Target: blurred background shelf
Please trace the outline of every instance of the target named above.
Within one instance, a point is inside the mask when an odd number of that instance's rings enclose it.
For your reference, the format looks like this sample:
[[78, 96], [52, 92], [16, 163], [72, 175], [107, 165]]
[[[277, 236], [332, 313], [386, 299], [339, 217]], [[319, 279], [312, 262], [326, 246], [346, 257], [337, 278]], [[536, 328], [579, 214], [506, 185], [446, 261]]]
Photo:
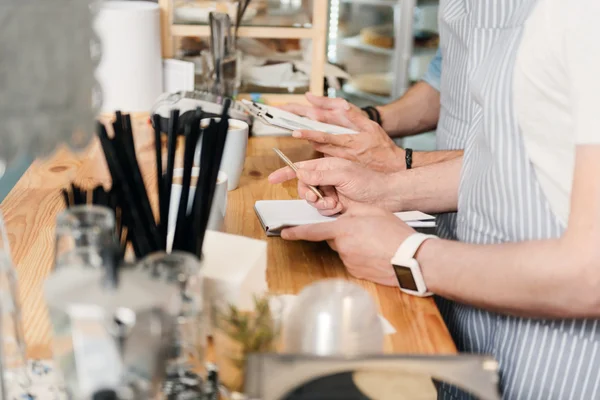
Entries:
[[351, 83], [345, 83], [342, 88], [341, 97], [345, 97], [344, 94], [350, 96], [356, 97], [362, 100], [361, 102], [362, 104], [363, 100], [365, 105], [381, 105], [389, 103], [394, 100], [388, 96], [383, 96], [363, 91], [357, 88]]
[[340, 46], [341, 45], [347, 46], [359, 50], [390, 56], [394, 56], [394, 50], [392, 49], [384, 48], [371, 45], [364, 43], [360, 35], [349, 37], [339, 39]]
[[[297, 99], [307, 91], [319, 95], [323, 94], [324, 71], [326, 59], [327, 16], [328, 0], [252, 0], [238, 32], [241, 38], [271, 39], [285, 41], [297, 41], [296, 48], [303, 41], [309, 41], [304, 46], [304, 56], [310, 60], [310, 82], [308, 86], [298, 87], [292, 89], [279, 87], [267, 88], [243, 83], [241, 91], [256, 93], [278, 94], [287, 96], [296, 95]], [[226, 1], [188, 1], [158, 0], [161, 10], [163, 58], [182, 57], [181, 48], [182, 41], [187, 38], [206, 39], [210, 38], [210, 28], [206, 23], [210, 11], [226, 12], [231, 16], [235, 14], [235, 3]]]
[[[277, 27], [268, 27], [242, 26], [239, 29], [239, 37], [264, 38], [314, 38], [314, 30], [311, 28]], [[207, 25], [193, 24], [175, 24], [171, 26], [171, 32], [174, 37], [184, 37], [188, 36], [205, 37], [210, 37], [210, 29]]]

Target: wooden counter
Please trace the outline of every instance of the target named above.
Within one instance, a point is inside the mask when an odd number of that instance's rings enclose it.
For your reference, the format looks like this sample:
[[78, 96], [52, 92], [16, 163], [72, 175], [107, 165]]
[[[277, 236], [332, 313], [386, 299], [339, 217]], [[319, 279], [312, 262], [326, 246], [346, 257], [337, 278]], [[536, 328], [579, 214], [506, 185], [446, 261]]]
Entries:
[[[100, 148], [96, 142], [84, 155], [77, 156], [62, 148], [51, 159], [36, 161], [26, 172], [1, 205], [5, 217], [14, 260], [18, 270], [25, 337], [30, 357], [47, 358], [51, 357], [51, 331], [43, 296], [43, 282], [53, 265], [55, 217], [64, 207], [59, 190], [73, 180], [80, 185], [92, 186], [102, 182], [109, 187], [110, 180]], [[297, 199], [296, 181], [281, 185], [270, 185], [266, 178], [269, 173], [283, 165], [271, 148], [278, 147], [294, 161], [313, 158], [314, 154], [308, 143], [288, 137], [263, 137], [250, 139], [244, 173], [238, 189], [229, 193], [225, 226], [227, 232], [268, 241], [268, 270], [267, 277], [270, 289], [279, 293], [297, 293], [305, 286], [319, 279], [338, 277], [350, 279], [339, 257], [324, 243], [286, 242], [279, 238], [267, 238], [253, 210], [254, 201], [261, 199]], [[397, 333], [386, 337], [386, 351], [398, 353], [451, 354], [457, 352], [449, 333], [432, 299], [421, 299], [403, 294], [397, 289], [356, 280], [373, 295], [382, 313], [396, 329]], [[155, 193], [156, 179], [153, 154], [153, 138], [144, 116], [134, 119], [137, 149], [146, 184]]]

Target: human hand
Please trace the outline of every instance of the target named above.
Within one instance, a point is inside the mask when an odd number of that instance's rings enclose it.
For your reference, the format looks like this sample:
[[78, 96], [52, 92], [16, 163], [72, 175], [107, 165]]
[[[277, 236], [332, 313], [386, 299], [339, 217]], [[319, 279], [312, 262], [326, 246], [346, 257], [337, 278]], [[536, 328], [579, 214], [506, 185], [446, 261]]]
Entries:
[[331, 222], [307, 225], [284, 229], [280, 234], [284, 240], [327, 241], [331, 248], [339, 254], [348, 272], [354, 277], [389, 286], [398, 286], [396, 276], [390, 261], [402, 242], [415, 231], [391, 213], [365, 206], [361, 206]]
[[384, 130], [375, 122], [370, 120], [365, 112], [341, 98], [331, 98], [315, 96], [307, 92], [306, 97], [311, 105], [289, 104], [281, 108], [287, 111], [319, 121], [352, 129], [360, 133], [351, 135], [335, 135], [317, 131], [302, 130], [293, 132], [293, 137], [308, 139], [316, 150], [328, 156], [338, 157], [358, 162], [372, 169], [387, 172], [392, 172], [405, 169], [404, 151], [395, 144]]
[[[282, 168], [272, 173], [269, 177], [269, 182], [275, 185], [298, 177], [298, 189], [299, 197], [305, 199], [315, 207], [322, 214], [328, 216], [345, 212], [359, 204], [369, 204], [395, 211], [395, 204], [398, 199], [390, 198], [387, 194], [390, 185], [388, 176], [384, 173], [373, 171], [353, 162], [338, 158], [321, 158], [302, 162], [294, 164], [299, 168], [297, 174], [289, 167]], [[318, 186], [323, 194], [324, 199], [320, 201], [307, 185]]]
[[331, 98], [314, 95], [310, 93], [306, 93], [305, 97], [310, 104], [308, 105], [294, 103], [290, 103], [279, 107], [286, 111], [321, 122], [340, 126], [355, 130], [357, 130], [357, 126], [350, 120], [349, 116], [363, 116], [368, 118], [368, 114], [356, 106], [341, 98]]

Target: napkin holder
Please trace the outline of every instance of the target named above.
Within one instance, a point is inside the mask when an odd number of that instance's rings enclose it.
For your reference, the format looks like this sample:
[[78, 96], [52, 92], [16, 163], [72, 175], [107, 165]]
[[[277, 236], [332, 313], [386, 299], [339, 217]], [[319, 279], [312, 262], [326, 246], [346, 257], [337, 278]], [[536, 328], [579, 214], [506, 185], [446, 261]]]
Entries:
[[174, 339], [176, 287], [150, 280], [143, 271], [128, 270], [121, 273], [117, 287], [104, 286], [104, 275], [102, 271], [92, 269], [65, 268], [55, 271], [48, 279], [45, 286], [45, 294], [49, 309], [53, 329], [55, 358], [62, 373], [71, 398], [81, 399], [90, 398], [100, 391], [112, 391], [120, 398], [139, 400], [150, 398], [158, 392], [165, 369], [169, 347]]
[[[384, 373], [388, 376], [390, 372], [397, 372], [399, 377], [404, 374], [420, 375], [452, 384], [470, 393], [483, 400], [500, 400], [498, 385], [498, 364], [494, 359], [487, 356], [466, 355], [452, 356], [386, 355], [351, 358], [302, 355], [266, 354], [250, 354], [246, 366], [245, 394], [252, 398], [280, 400], [295, 398], [291, 393], [303, 387], [302, 398], [313, 398], [306, 389], [310, 387], [310, 383], [322, 378], [330, 377], [351, 371], [358, 372], [370, 371]], [[323, 392], [313, 394], [323, 396]]]
[[[215, 231], [207, 231], [203, 248], [203, 252], [205, 296], [205, 301], [209, 304], [215, 299], [223, 300], [235, 305], [241, 310], [252, 310], [254, 306], [254, 296], [263, 294], [268, 290], [266, 277], [267, 259], [267, 243], [263, 241]], [[212, 330], [209, 316], [210, 307], [205, 307], [206, 323], [206, 328], [209, 334]]]

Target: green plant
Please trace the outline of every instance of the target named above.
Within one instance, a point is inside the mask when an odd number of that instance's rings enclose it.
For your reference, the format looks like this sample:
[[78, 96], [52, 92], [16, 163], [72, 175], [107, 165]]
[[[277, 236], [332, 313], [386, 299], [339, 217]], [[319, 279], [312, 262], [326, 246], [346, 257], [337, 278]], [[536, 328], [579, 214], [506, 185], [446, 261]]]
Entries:
[[222, 309], [217, 311], [217, 329], [219, 329], [231, 339], [239, 345], [239, 351], [229, 357], [235, 367], [240, 369], [244, 368], [248, 354], [253, 353], [274, 351], [278, 334], [278, 330], [274, 321], [269, 302], [269, 296], [264, 296], [260, 297], [254, 296], [254, 311], [240, 311], [235, 305], [229, 304]]

